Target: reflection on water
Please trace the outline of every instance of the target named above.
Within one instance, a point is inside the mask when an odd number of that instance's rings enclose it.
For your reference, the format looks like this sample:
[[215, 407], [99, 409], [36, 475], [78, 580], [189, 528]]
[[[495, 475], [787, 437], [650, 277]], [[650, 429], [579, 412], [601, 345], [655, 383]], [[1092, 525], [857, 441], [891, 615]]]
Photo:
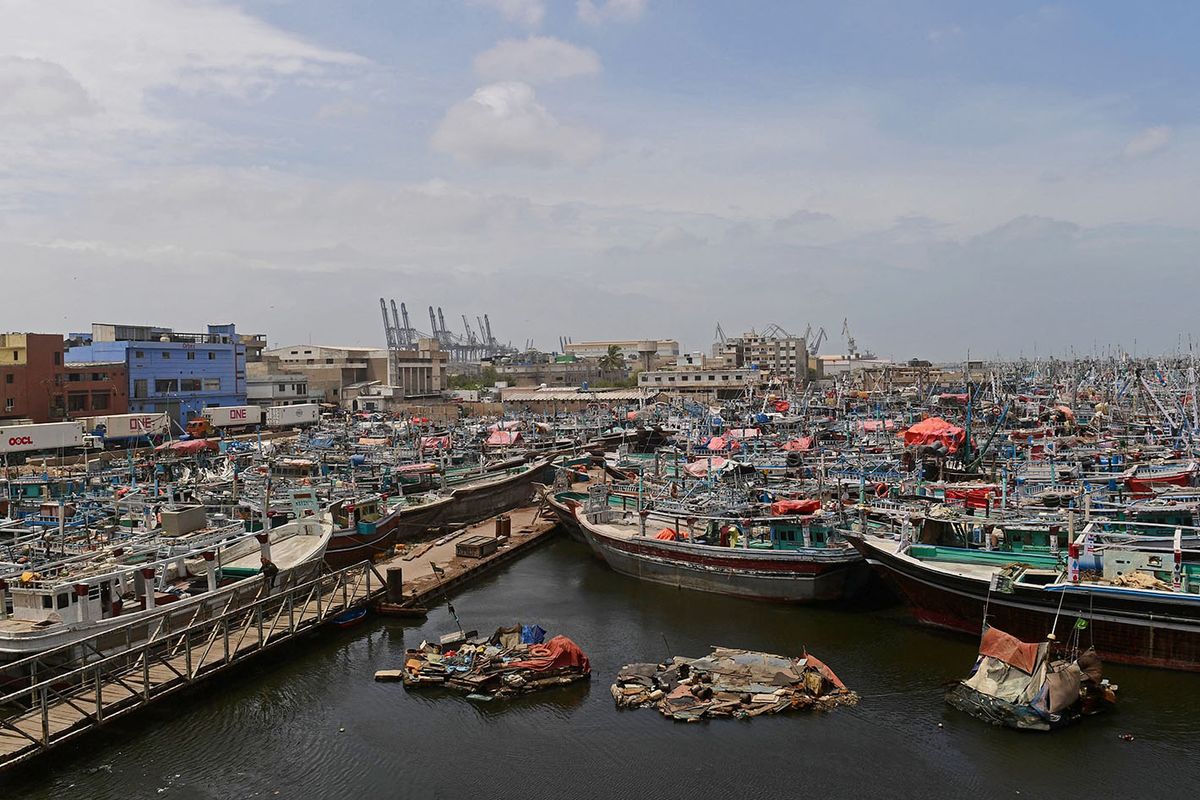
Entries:
[[[455, 627], [443, 602], [424, 620], [374, 619], [356, 628], [309, 638], [101, 731], [4, 780], [8, 797], [315, 797], [330, 798], [514, 796], [525, 798], [787, 798], [803, 795], [836, 798], [963, 796], [978, 798], [1068, 796], [1181, 798], [1200, 765], [1192, 744], [1200, 732], [1200, 676], [1115, 666], [1107, 674], [1122, 687], [1117, 711], [1050, 735], [993, 728], [949, 708], [941, 699], [945, 685], [963, 676], [974, 660], [975, 642], [915, 626], [900, 608], [799, 608], [718, 597], [647, 584], [616, 575], [564, 537], [537, 550], [454, 598], [463, 624], [483, 632], [516, 622], [534, 622], [575, 639], [592, 659], [593, 681], [504, 702], [480, 703], [443, 690], [408, 692], [400, 684], [374, 682], [375, 670], [400, 666], [404, 651]], [[701, 655], [714, 643], [796, 655], [806, 648], [823, 659], [863, 698], [860, 705], [824, 715], [807, 714], [691, 724], [675, 723], [652, 711], [616, 711], [607, 689], [618, 668], [628, 662], [664, 659], [669, 654]]]

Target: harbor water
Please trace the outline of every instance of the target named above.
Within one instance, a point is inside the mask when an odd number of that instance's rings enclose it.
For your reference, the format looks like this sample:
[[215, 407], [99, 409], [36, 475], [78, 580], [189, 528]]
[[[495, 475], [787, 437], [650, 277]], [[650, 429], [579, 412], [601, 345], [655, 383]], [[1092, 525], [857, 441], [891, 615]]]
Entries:
[[[943, 688], [971, 668], [977, 642], [916, 626], [899, 607], [811, 608], [762, 604], [652, 585], [615, 574], [563, 535], [453, 598], [465, 626], [484, 632], [516, 622], [533, 623], [576, 640], [592, 659], [592, 681], [510, 702], [477, 703], [443, 691], [408, 692], [399, 683], [375, 683], [374, 671], [400, 667], [405, 649], [454, 629], [444, 602], [423, 622], [377, 618], [348, 631], [328, 631], [263, 656], [238, 670], [123, 720], [0, 779], [7, 796], [24, 798], [460, 798], [464, 797], [577, 798], [892, 798], [1191, 797], [1200, 768], [1200, 675], [1110, 665], [1105, 674], [1121, 686], [1117, 710], [1052, 734], [993, 728], [944, 705]], [[619, 667], [626, 662], [660, 660], [671, 654], [702, 656], [712, 644], [798, 655], [807, 647], [862, 696], [860, 705], [831, 712], [685, 724], [671, 722], [653, 710], [617, 711], [607, 688]]]

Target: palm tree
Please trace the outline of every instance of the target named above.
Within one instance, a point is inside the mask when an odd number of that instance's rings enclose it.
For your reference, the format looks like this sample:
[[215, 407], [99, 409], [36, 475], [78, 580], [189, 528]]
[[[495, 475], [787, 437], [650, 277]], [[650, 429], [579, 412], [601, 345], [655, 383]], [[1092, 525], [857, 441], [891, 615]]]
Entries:
[[614, 344], [609, 346], [606, 354], [599, 360], [599, 367], [605, 371], [619, 371], [625, 369], [625, 363], [623, 355], [619, 346]]

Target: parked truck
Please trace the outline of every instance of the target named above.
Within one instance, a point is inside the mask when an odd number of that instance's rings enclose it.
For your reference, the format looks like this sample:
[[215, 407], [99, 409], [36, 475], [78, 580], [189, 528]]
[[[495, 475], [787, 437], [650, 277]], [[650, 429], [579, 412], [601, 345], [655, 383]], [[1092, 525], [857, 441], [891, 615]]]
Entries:
[[6, 454], [47, 450], [55, 450], [80, 447], [83, 443], [84, 426], [81, 421], [21, 425], [12, 425], [0, 427], [0, 453]]
[[112, 415], [84, 418], [83, 423], [88, 445], [95, 447], [111, 447], [144, 446], [156, 443], [155, 440], [169, 433], [170, 419], [166, 413], [143, 413]]
[[268, 407], [266, 411], [266, 425], [271, 428], [285, 428], [304, 427], [315, 424], [320, 420], [320, 405], [314, 403]]
[[208, 438], [219, 431], [234, 432], [248, 429], [261, 424], [263, 420], [262, 409], [257, 406], [224, 406], [210, 407], [203, 410], [202, 415], [189, 421], [186, 427], [187, 434], [193, 438]]

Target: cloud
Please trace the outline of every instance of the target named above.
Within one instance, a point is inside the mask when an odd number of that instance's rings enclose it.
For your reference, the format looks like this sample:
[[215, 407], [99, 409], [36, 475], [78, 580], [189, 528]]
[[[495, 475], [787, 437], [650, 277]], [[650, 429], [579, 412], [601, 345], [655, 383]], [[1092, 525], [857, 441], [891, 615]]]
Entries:
[[472, 5], [483, 7], [489, 7], [499, 12], [506, 20], [534, 28], [540, 25], [545, 15], [545, 5], [543, 0], [467, 0]]
[[1165, 126], [1147, 128], [1141, 131], [1130, 140], [1126, 145], [1123, 152], [1126, 158], [1136, 158], [1149, 155], [1165, 148], [1171, 140], [1172, 132], [1170, 128]]
[[480, 78], [488, 82], [519, 81], [533, 85], [542, 84], [574, 77], [599, 73], [601, 69], [600, 59], [593, 50], [579, 47], [552, 37], [531, 36], [526, 39], [506, 39], [476, 57], [473, 67]]
[[1, 58], [0, 63], [0, 120], [18, 120], [37, 123], [90, 114], [97, 109], [82, 85], [61, 65], [35, 58]]
[[503, 82], [481, 87], [469, 98], [451, 107], [432, 136], [431, 145], [436, 151], [448, 154], [462, 161], [480, 164], [524, 164], [544, 167], [559, 163], [583, 164], [597, 157], [603, 146], [602, 138], [594, 131], [561, 123], [538, 102], [533, 87], [521, 82]]
[[936, 43], [957, 39], [963, 35], [963, 29], [955, 23], [950, 25], [932, 29], [926, 34], [929, 42]]
[[596, 25], [607, 21], [630, 22], [638, 20], [644, 12], [647, 4], [647, 0], [589, 0], [577, 0], [576, 6], [578, 17], [586, 23]]

